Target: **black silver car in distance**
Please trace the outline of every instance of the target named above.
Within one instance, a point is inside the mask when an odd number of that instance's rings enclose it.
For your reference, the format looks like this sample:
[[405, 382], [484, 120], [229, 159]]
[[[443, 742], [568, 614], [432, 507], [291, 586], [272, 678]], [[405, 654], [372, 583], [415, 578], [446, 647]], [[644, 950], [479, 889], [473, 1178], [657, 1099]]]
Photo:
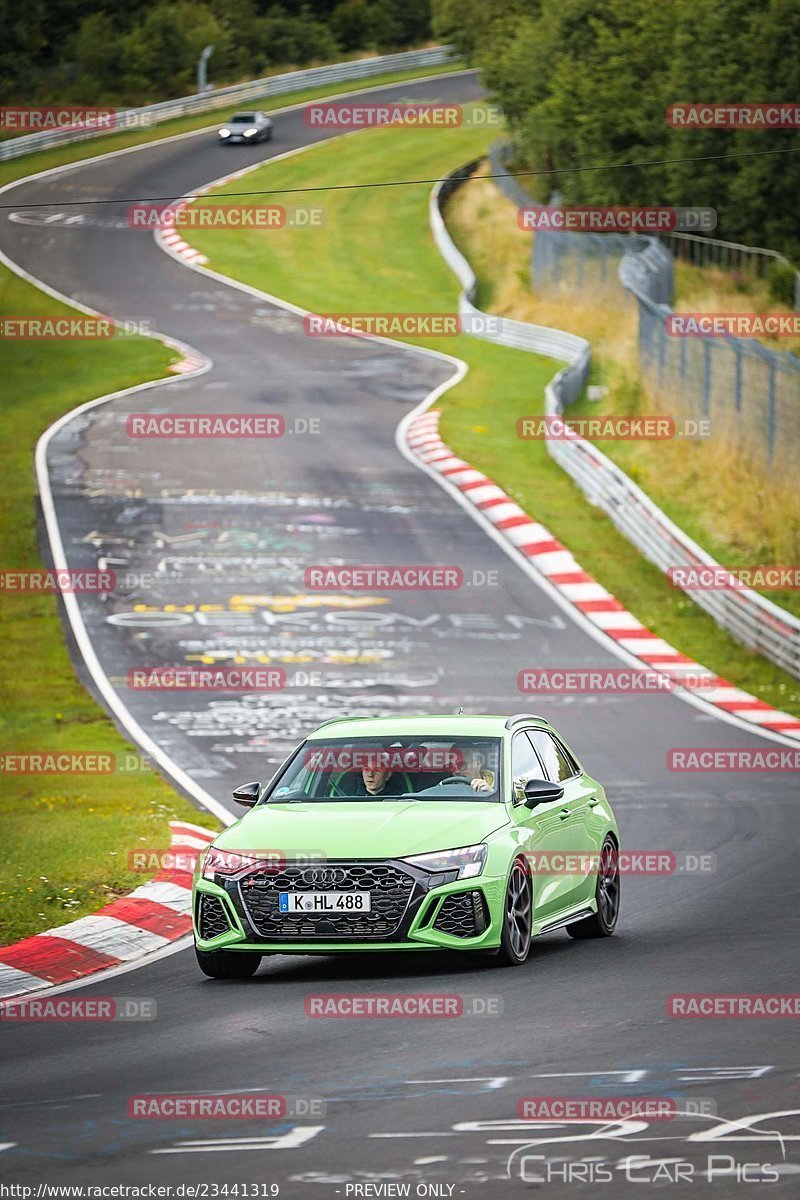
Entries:
[[218, 139], [221, 144], [266, 142], [273, 138], [273, 122], [267, 115], [261, 112], [244, 112], [233, 115], [218, 131]]

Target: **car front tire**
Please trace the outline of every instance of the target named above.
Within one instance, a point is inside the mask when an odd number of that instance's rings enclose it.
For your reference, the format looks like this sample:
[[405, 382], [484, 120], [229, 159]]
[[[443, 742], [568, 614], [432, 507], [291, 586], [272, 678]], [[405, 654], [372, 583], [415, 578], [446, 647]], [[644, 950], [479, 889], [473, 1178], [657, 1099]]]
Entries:
[[252, 977], [259, 968], [262, 955], [250, 952], [234, 952], [222, 950], [212, 951], [206, 951], [199, 949], [195, 944], [195, 951], [198, 964], [201, 970], [207, 977], [217, 979], [247, 979]]
[[591, 916], [567, 926], [568, 935], [577, 940], [608, 937], [613, 934], [618, 920], [620, 905], [620, 879], [617, 847], [611, 837], [606, 837], [601, 850], [595, 894], [598, 911]]
[[514, 863], [508, 881], [503, 909], [503, 922], [500, 947], [493, 961], [496, 966], [518, 966], [525, 962], [530, 952], [532, 928], [533, 902], [531, 876], [525, 860], [517, 858]]

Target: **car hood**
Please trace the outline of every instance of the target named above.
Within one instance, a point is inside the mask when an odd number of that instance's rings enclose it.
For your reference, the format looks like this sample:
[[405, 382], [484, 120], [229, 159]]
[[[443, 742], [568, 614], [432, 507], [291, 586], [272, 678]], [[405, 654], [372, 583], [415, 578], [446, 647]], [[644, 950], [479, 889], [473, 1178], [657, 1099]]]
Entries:
[[213, 844], [224, 849], [240, 851], [272, 851], [289, 860], [296, 854], [319, 854], [328, 858], [392, 858], [477, 844], [509, 821], [503, 805], [497, 802], [419, 801], [386, 800], [373, 803], [357, 802], [319, 802], [260, 805], [220, 835]]

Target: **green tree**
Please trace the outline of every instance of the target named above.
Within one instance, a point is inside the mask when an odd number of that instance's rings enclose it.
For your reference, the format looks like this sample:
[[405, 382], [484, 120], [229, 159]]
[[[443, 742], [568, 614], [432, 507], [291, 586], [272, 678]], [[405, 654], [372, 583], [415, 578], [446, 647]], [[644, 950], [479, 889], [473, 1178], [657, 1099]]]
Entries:
[[123, 41], [125, 60], [123, 84], [130, 98], [156, 93], [162, 99], [194, 90], [197, 61], [204, 46], [212, 42], [222, 57], [228, 52], [221, 26], [211, 10], [205, 5], [186, 0], [162, 0], [149, 10], [141, 23], [135, 26]]
[[556, 169], [548, 183], [570, 203], [655, 204], [664, 202], [665, 176], [662, 168], [613, 169], [619, 164], [662, 158], [669, 134], [664, 115], [665, 46], [671, 43], [674, 21], [672, 8], [659, 0], [608, 0], [601, 6], [589, 0], [545, 0], [535, 32], [541, 40], [536, 56], [548, 90], [520, 122], [522, 143], [531, 159]]
[[208, 5], [223, 32], [224, 43], [222, 47], [216, 46], [209, 65], [209, 77], [216, 81], [232, 77], [236, 79], [252, 78], [258, 69], [262, 57], [256, 43], [259, 17], [256, 0], [208, 0]]
[[[786, 150], [792, 152], [735, 160], [736, 166], [720, 222], [736, 239], [753, 237], [756, 243], [782, 251], [800, 268], [800, 220], [796, 199], [800, 192], [800, 134], [790, 130], [765, 133], [742, 131], [735, 135], [734, 148], [738, 151], [757, 149]], [[757, 14], [751, 34], [746, 75], [746, 92], [751, 100], [794, 101], [800, 94], [800, 8], [795, 0], [771, 0]]]
[[431, 21], [431, 0], [403, 0], [403, 3], [393, 5], [394, 14], [399, 33], [399, 41], [401, 45], [412, 45], [424, 42], [430, 39], [432, 34]]
[[382, 53], [386, 53], [398, 47], [402, 40], [402, 28], [397, 16], [397, 10], [391, 0], [372, 0], [369, 9], [369, 40], [368, 45]]
[[[503, 108], [516, 149], [516, 166], [540, 173], [528, 182], [536, 198], [547, 199], [556, 189], [567, 203], [706, 205], [717, 209], [719, 237], [765, 245], [800, 259], [800, 225], [793, 200], [800, 184], [798, 132], [669, 128], [666, 108], [681, 103], [773, 100], [794, 103], [800, 94], [800, 4], [793, 0], [669, 0], [441, 0], [433, 0], [433, 25], [438, 38], [451, 41], [482, 70], [482, 79]], [[746, 156], [751, 150], [786, 150], [792, 153]], [[645, 160], [652, 166], [627, 166]]]
[[316, 61], [332, 61], [339, 55], [340, 49], [329, 27], [314, 17], [307, 6], [302, 6], [296, 14], [291, 14], [283, 5], [273, 5], [263, 19], [258, 22], [256, 39], [262, 59], [262, 65], [299, 66]]
[[522, 0], [432, 0], [432, 25], [434, 36], [440, 41], [454, 45], [459, 53], [470, 62], [475, 62], [480, 50], [491, 51], [493, 45], [491, 31], [496, 22], [505, 17], [522, 20], [531, 12], [535, 14], [539, 6], [538, 0], [527, 3]]
[[25, 5], [24, 11], [14, 0], [0, 0], [0, 26], [3, 30], [3, 40], [0, 44], [0, 99], [19, 101], [21, 97], [29, 94], [28, 90], [35, 81], [39, 67], [47, 50], [49, 37], [43, 0], [33, 0]]
[[78, 78], [74, 89], [85, 103], [106, 103], [117, 94], [118, 82], [122, 71], [124, 58], [124, 42], [111, 17], [105, 12], [97, 12], [84, 17], [69, 47], [70, 54], [75, 60]]
[[369, 46], [371, 34], [371, 8], [369, 0], [341, 0], [334, 10], [331, 19], [331, 28], [333, 33], [344, 52], [349, 54]]
[[[754, 47], [750, 43], [751, 36], [760, 36], [752, 27], [753, 7], [748, 0], [727, 0], [724, 5], [706, 0], [677, 0], [676, 10], [677, 20], [667, 81], [666, 104], [707, 103], [766, 98], [760, 94], [749, 97], [745, 65]], [[726, 160], [716, 157], [734, 151], [735, 133], [710, 128], [688, 129], [676, 128], [669, 133], [667, 157], [690, 160], [672, 163], [667, 170], [668, 197], [674, 204], [708, 206], [717, 209], [722, 224], [731, 186], [739, 167], [736, 160]], [[727, 232], [732, 237], [733, 229], [729, 225]]]

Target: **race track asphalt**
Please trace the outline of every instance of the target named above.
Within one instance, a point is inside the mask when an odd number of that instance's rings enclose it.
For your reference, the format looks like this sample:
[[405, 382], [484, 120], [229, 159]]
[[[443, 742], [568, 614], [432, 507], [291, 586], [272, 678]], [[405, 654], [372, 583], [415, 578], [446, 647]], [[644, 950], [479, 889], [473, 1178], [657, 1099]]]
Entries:
[[[627, 847], [716, 854], [713, 874], [627, 878], [618, 934], [603, 942], [573, 942], [562, 932], [541, 939], [523, 968], [506, 971], [446, 956], [271, 958], [249, 983], [212, 983], [197, 973], [190, 948], [83, 990], [79, 994], [155, 998], [158, 1018], [146, 1023], [1, 1025], [0, 1177], [17, 1184], [208, 1184], [278, 1184], [280, 1197], [355, 1196], [354, 1184], [411, 1184], [411, 1194], [493, 1196], [537, 1186], [554, 1195], [589, 1193], [574, 1172], [579, 1161], [595, 1196], [611, 1196], [633, 1178], [660, 1178], [668, 1195], [750, 1195], [753, 1185], [736, 1181], [742, 1162], [784, 1164], [768, 1195], [796, 1195], [800, 1136], [796, 1021], [676, 1020], [665, 1014], [672, 993], [790, 993], [797, 984], [798, 921], [796, 788], [791, 774], [676, 774], [666, 770], [666, 751], [675, 746], [764, 747], [774, 743], [668, 695], [548, 697], [544, 710], [608, 790]], [[619, 665], [433, 482], [399, 454], [393, 437], [400, 418], [453, 372], [446, 363], [400, 347], [305, 337], [300, 318], [172, 260], [144, 233], [126, 228], [124, 203], [83, 210], [82, 223], [41, 222], [64, 199], [183, 195], [234, 168], [321, 138], [296, 111], [277, 117], [273, 144], [223, 149], [207, 131], [20, 184], [2, 197], [35, 223], [0, 219], [0, 248], [27, 272], [74, 299], [119, 319], [143, 320], [214, 360], [208, 373], [113, 401], [67, 423], [49, 444], [48, 467], [70, 566], [95, 567], [98, 554], [113, 554], [143, 580], [127, 595], [79, 601], [102, 666], [143, 728], [194, 780], [233, 811], [231, 785], [268, 775], [299, 736], [329, 715], [526, 710], [515, 683], [521, 666]], [[458, 564], [469, 581], [495, 571], [497, 583], [447, 592], [394, 593], [350, 610], [276, 598], [305, 595], [304, 567], [336, 560]], [[171, 695], [124, 688], [130, 667], [267, 654], [287, 671], [289, 687], [271, 696]], [[258, 1091], [324, 1101], [326, 1111], [268, 1122], [130, 1120], [126, 1105], [134, 1093]], [[161, 411], [267, 413], [318, 421], [320, 431], [271, 441], [137, 442], [125, 436], [125, 414]], [[314, 1020], [304, 1014], [307, 994], [359, 991], [443, 992], [490, 999], [500, 1015], [449, 1020]], [[675, 1095], [687, 1115], [649, 1125], [538, 1127], [517, 1122], [520, 1097]], [[474, 74], [383, 89], [377, 97], [471, 100], [483, 93]], [[725, 1121], [784, 1112], [756, 1122], [758, 1142], [688, 1110], [701, 1101]], [[664, 1182], [675, 1166], [631, 1167], [632, 1155], [684, 1162], [684, 1183]], [[507, 1158], [522, 1145], [552, 1162], [526, 1161], [527, 1184]], [[709, 1155], [718, 1156], [712, 1184], [705, 1178]], [[601, 1159], [614, 1181], [596, 1180]], [[723, 1176], [722, 1155], [736, 1161]]]

